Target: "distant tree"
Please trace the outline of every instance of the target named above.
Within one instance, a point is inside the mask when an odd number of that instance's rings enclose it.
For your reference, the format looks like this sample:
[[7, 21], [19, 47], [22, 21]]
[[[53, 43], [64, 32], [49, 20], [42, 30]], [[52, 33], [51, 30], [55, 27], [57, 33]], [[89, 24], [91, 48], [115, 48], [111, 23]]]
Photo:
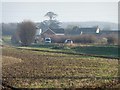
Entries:
[[34, 40], [35, 35], [36, 31], [36, 27], [35, 23], [34, 23], [30, 21], [24, 21], [18, 25], [19, 31], [19, 37], [21, 41], [23, 47], [24, 46], [29, 46]]
[[49, 26], [49, 28], [54, 29], [60, 28], [60, 22], [56, 20], [51, 20], [51, 22]]
[[20, 40], [18, 32], [16, 31], [11, 37], [11, 43], [15, 45], [20, 44]]
[[79, 27], [78, 26], [74, 26], [72, 30], [76, 32], [79, 31]]
[[50, 18], [48, 19], [50, 20], [44, 20], [44, 21], [40, 23], [40, 28], [44, 31], [48, 29], [48, 28], [55, 29], [60, 28], [60, 22], [56, 20], [55, 21], [55, 17], [58, 15], [52, 12], [48, 12], [44, 15]]
[[47, 30], [49, 26], [47, 22], [47, 20], [46, 20], [42, 22], [41, 22], [39, 26], [43, 31]]
[[58, 15], [53, 12], [48, 12], [44, 15], [50, 18], [48, 19], [50, 20], [52, 20]]
[[17, 23], [2, 23], [1, 25], [0, 23], [0, 27], [2, 24], [2, 35], [13, 35], [14, 33], [15, 31], [16, 33], [17, 27]]
[[111, 34], [106, 37], [107, 39], [108, 44], [117, 44], [118, 42], [118, 37], [113, 34]]
[[65, 28], [70, 29], [71, 29], [71, 30], [77, 25], [68, 24], [70, 25], [66, 25], [68, 26]]
[[80, 32], [77, 31], [79, 31], [79, 27], [74, 25], [69, 25], [66, 27], [65, 34], [69, 35], [73, 35]]

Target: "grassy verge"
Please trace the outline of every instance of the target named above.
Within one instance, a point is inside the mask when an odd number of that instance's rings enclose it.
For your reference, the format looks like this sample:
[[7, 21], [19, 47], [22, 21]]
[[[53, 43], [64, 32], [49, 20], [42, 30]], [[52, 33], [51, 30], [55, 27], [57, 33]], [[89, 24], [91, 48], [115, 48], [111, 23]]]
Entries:
[[3, 40], [3, 44], [6, 45], [7, 44], [8, 45], [12, 45], [11, 40], [11, 36], [2, 36]]

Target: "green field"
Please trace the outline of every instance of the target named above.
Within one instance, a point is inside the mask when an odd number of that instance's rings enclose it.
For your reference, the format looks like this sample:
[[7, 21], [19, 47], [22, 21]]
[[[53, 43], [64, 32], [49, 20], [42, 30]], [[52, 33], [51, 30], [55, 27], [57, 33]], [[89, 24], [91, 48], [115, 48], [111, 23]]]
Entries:
[[39, 50], [37, 51], [42, 50], [48, 51], [61, 52], [65, 52], [79, 54], [84, 54], [97, 55], [102, 56], [113, 57], [117, 57], [118, 58], [119, 57], [119, 53], [118, 52], [120, 48], [118, 47], [120, 46], [115, 45], [117, 46], [113, 45], [79, 45], [79, 44], [76, 46], [72, 46], [64, 44], [41, 44], [37, 45], [33, 45], [29, 47], [18, 47], [21, 48], [35, 50]]
[[2, 43], [7, 44], [11, 44], [11, 36], [2, 36], [4, 42]]
[[81, 46], [72, 48], [73, 50], [80, 53], [91, 54], [98, 55], [109, 56], [114, 57], [118, 57], [118, 50], [119, 50], [118, 46], [94, 46], [80, 47]]
[[[59, 53], [54, 52], [54, 49], [46, 48], [46, 50], [51, 50], [52, 52], [35, 51], [22, 49], [18, 49], [9, 47], [3, 47], [3, 54], [2, 59], [3, 57], [2, 66], [3, 82], [7, 82], [8, 85], [19, 88], [106, 88], [115, 87], [119, 87], [118, 80], [112, 77], [118, 77], [118, 59], [111, 59], [95, 57], [90, 56], [76, 55], [67, 54]], [[55, 51], [59, 51], [57, 50], [55, 49]]]

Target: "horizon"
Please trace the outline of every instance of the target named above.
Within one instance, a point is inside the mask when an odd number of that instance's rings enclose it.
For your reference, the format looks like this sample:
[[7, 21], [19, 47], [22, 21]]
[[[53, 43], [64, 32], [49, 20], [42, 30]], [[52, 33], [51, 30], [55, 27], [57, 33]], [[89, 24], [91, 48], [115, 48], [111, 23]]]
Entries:
[[59, 15], [55, 18], [59, 21], [62, 22], [91, 22], [95, 21], [99, 22], [103, 22], [118, 23], [118, 6], [117, 2], [72, 2], [74, 3], [68, 2], [38, 2], [40, 3], [32, 2], [34, 3], [26, 2], [3, 2], [2, 5], [2, 22], [5, 23], [9, 23], [16, 22], [14, 23], [22, 22], [24, 20], [30, 20], [34, 22], [41, 22], [45, 20], [47, 20], [47, 18], [43, 16], [48, 12], [51, 11], [57, 14]]
[[[83, 23], [87, 22], [85, 23], [92, 22], [97, 22], [100, 23], [98, 22], [102, 23], [100, 22], [106, 23], [110, 23], [119, 24], [115, 22], [102, 21], [72, 21], [74, 22], [70, 21], [60, 21], [58, 22], [65, 23]], [[24, 21], [27, 21], [25, 18], [23, 21], [17, 22], [0, 22], [1, 23], [9, 24], [10, 23], [20, 23]], [[44, 21], [37, 21], [27, 20], [30, 21], [31, 21], [35, 23], [40, 23]]]
[[[110, 31], [111, 30], [115, 31], [114, 30], [120, 31], [118, 28], [118, 24], [113, 22], [107, 22], [101, 21], [103, 22], [99, 21], [89, 21], [81, 22], [77, 21], [79, 22], [60, 22], [61, 24], [59, 25], [63, 28], [65, 28], [69, 25], [72, 25], [86, 27], [93, 27], [97, 26], [101, 28], [102, 29], [106, 27], [107, 25], [107, 27], [111, 27]], [[4, 22], [0, 23], [1, 24], [17, 24], [22, 22], [13, 22], [5, 23]], [[36, 25], [42, 23], [40, 22], [34, 22]], [[114, 25], [113, 26], [113, 24], [114, 24]]]
[[[70, 21], [61, 21], [63, 22], [59, 21], [62, 23], [83, 23], [87, 22], [85, 23], [90, 22], [96, 22], [101, 23], [101, 22], [106, 23], [110, 23], [119, 24], [114, 22], [101, 21], [72, 21], [74, 22]], [[20, 23], [24, 21], [25, 20], [18, 22], [0, 22], [0, 24], [3, 23], [7, 24], [12, 23]], [[35, 23], [38, 23], [43, 22], [41, 21], [37, 22], [39, 21], [35, 21], [29, 20]]]

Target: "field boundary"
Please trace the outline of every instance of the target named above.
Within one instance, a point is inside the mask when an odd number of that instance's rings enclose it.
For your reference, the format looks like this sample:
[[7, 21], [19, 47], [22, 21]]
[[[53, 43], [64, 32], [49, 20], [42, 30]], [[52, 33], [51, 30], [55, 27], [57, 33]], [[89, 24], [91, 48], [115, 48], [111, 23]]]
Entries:
[[116, 57], [108, 56], [99, 55], [91, 54], [85, 54], [79, 53], [69, 52], [57, 51], [43, 50], [36, 49], [30, 48], [21, 48], [17, 47], [16, 49], [26, 50], [37, 51], [45, 52], [58, 53], [66, 54], [77, 55], [89, 56], [94, 57], [104, 58], [113, 59], [118, 59], [119, 61], [120, 57]]

